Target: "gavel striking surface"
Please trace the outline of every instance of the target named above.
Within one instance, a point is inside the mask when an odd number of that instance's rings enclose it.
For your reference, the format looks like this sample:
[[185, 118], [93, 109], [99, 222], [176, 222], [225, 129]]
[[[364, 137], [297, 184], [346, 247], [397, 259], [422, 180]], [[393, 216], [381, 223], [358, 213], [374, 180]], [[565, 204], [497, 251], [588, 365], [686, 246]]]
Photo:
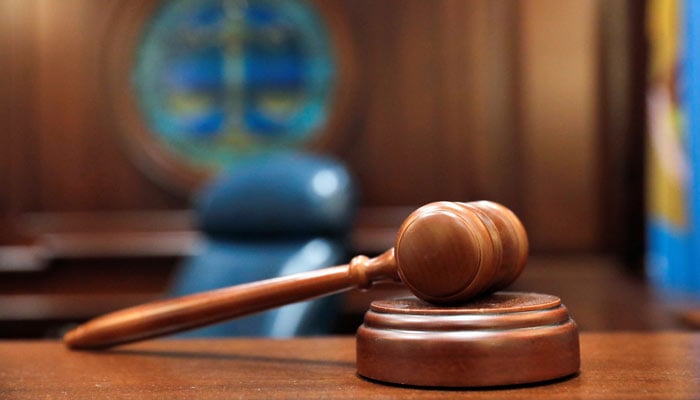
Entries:
[[579, 340], [576, 326], [558, 297], [544, 294], [508, 292], [498, 292], [458, 306], [436, 306], [413, 297], [373, 302], [357, 335], [357, 367], [359, 375], [379, 381], [412, 386], [464, 387], [502, 386], [546, 381], [571, 375], [579, 371], [580, 361]]

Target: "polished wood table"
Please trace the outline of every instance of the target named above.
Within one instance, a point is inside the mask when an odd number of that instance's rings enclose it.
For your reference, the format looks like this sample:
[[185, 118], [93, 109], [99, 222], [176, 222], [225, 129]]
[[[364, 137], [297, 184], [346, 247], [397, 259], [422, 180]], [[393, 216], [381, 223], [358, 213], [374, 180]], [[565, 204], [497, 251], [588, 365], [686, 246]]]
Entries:
[[243, 398], [278, 399], [366, 399], [370, 398], [433, 399], [441, 398], [490, 399], [647, 399], [700, 399], [700, 334], [686, 333], [583, 333], [581, 337], [582, 367], [580, 374], [566, 379], [544, 384], [504, 388], [448, 390], [404, 387], [381, 384], [363, 379], [355, 374], [354, 337], [333, 337], [280, 340], [261, 339], [161, 340], [150, 341], [101, 352], [80, 352], [67, 350], [58, 341], [0, 341], [0, 399], [97, 399], [101, 398], [168, 399], [220, 399]]

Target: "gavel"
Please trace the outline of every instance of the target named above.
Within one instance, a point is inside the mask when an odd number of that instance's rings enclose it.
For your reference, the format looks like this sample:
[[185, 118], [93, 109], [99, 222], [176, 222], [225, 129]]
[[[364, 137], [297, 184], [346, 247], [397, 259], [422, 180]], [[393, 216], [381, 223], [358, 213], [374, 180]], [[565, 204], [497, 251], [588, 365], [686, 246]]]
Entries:
[[68, 332], [64, 337], [65, 344], [72, 349], [99, 349], [183, 331], [292, 303], [335, 293], [354, 288], [368, 288], [375, 282], [391, 280], [403, 282], [410, 291], [423, 301], [437, 305], [455, 305], [505, 288], [520, 275], [526, 263], [528, 251], [528, 242], [525, 230], [515, 214], [502, 205], [487, 201], [462, 203], [444, 201], [431, 203], [419, 208], [409, 215], [400, 228], [393, 248], [374, 258], [356, 256], [347, 264], [293, 275], [274, 278], [142, 305], [100, 316]]

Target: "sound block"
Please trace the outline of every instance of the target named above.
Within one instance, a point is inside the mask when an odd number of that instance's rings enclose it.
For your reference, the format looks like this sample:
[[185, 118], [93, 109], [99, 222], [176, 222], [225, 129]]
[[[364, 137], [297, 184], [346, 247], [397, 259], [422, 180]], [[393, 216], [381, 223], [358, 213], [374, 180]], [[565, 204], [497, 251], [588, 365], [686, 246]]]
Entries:
[[547, 381], [572, 375], [578, 372], [580, 367], [579, 337], [576, 325], [558, 297], [544, 294], [509, 292], [498, 292], [461, 305], [448, 307], [432, 305], [414, 297], [374, 301], [357, 333], [357, 373], [373, 380], [403, 385], [438, 387], [476, 387], [513, 385]]

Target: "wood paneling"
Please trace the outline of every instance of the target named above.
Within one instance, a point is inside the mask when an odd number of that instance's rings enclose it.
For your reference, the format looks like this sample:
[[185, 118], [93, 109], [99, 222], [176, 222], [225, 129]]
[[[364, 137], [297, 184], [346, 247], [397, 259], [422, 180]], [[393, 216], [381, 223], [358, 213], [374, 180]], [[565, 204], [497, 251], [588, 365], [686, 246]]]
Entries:
[[[359, 182], [364, 207], [414, 207], [436, 199], [457, 200], [489, 199], [505, 203], [523, 217], [535, 250], [598, 250], [606, 247], [601, 208], [601, 187], [615, 188], [607, 179], [599, 151], [601, 144], [599, 107], [601, 81], [597, 43], [599, 2], [583, 0], [556, 1], [462, 0], [362, 0], [336, 3], [347, 22], [354, 42], [360, 83], [356, 113], [340, 134], [348, 134], [347, 146], [330, 151], [347, 163]], [[0, 216], [6, 219], [24, 212], [122, 211], [187, 209], [189, 199], [158, 184], [132, 162], [119, 139], [117, 116], [110, 111], [104, 73], [105, 36], [116, 9], [135, 5], [135, 0], [92, 1], [88, 0], [7, 0], [1, 3], [0, 51], [3, 56], [0, 128], [4, 133], [0, 139], [0, 182], [7, 191], [0, 199]]]
[[2, 190], [0, 197], [0, 237], [5, 243], [15, 239], [16, 231], [9, 215], [34, 202], [33, 196], [23, 183], [34, 179], [35, 169], [28, 167], [32, 161], [29, 150], [34, 143], [31, 135], [23, 133], [32, 131], [34, 125], [33, 112], [33, 105], [27, 100], [33, 97], [35, 86], [32, 78], [36, 67], [32, 57], [35, 41], [33, 36], [34, 28], [33, 21], [25, 17], [35, 11], [32, 3], [19, 0], [8, 0], [0, 3], [0, 149], [0, 186]]
[[598, 175], [601, 159], [601, 149], [598, 140], [599, 119], [597, 105], [599, 87], [597, 41], [597, 3], [592, 1], [535, 0], [520, 2], [518, 69], [520, 73], [518, 97], [520, 133], [523, 141], [521, 149], [522, 155], [523, 180], [521, 188], [523, 197], [523, 218], [528, 225], [530, 237], [537, 246], [547, 242], [550, 248], [565, 249], [592, 249], [600, 247], [601, 219], [598, 204], [601, 182]]
[[363, 61], [366, 85], [362, 89], [367, 103], [364, 113], [357, 116], [359, 128], [356, 151], [349, 158], [360, 178], [366, 202], [373, 205], [414, 205], [437, 199], [462, 200], [488, 198], [513, 204], [515, 199], [513, 187], [514, 155], [513, 102], [514, 96], [513, 22], [515, 10], [510, 1], [451, 1], [433, 2], [411, 1], [360, 2], [347, 5], [357, 39], [358, 58]]
[[357, 154], [351, 160], [361, 177], [364, 193], [370, 204], [389, 205], [417, 204], [438, 198], [471, 200], [485, 198], [505, 203], [523, 216], [535, 250], [597, 250], [604, 248], [600, 207], [601, 175], [599, 97], [598, 2], [572, 0], [567, 2], [537, 0], [524, 2], [500, 1], [446, 1], [429, 3], [413, 1], [354, 2], [352, 17], [357, 30], [359, 51], [368, 75], [366, 114], [358, 116], [362, 122]]
[[605, 3], [605, 7], [601, 7], [601, 31], [599, 37], [601, 53], [601, 86], [599, 106], [602, 126], [600, 134], [603, 160], [601, 173], [606, 174], [603, 184], [600, 203], [604, 225], [601, 239], [610, 249], [618, 249], [627, 264], [637, 266], [643, 265], [645, 241], [646, 237], [644, 228], [645, 200], [640, 194], [644, 192], [645, 149], [647, 145], [646, 137], [641, 133], [646, 131], [646, 120], [645, 116], [646, 99], [647, 63], [645, 9], [635, 0], [620, 0]]
[[14, 196], [19, 196], [14, 205], [15, 211], [66, 211], [185, 207], [187, 203], [153, 184], [128, 160], [115, 134], [113, 116], [107, 112], [101, 76], [100, 54], [102, 34], [109, 17], [110, 4], [78, 0], [59, 1], [36, 0], [32, 1], [10, 1], [3, 4], [9, 9], [12, 21], [9, 27], [11, 39], [10, 65], [13, 94], [11, 99], [14, 121], [8, 130], [15, 139], [2, 151], [11, 153], [16, 159], [12, 182]]

